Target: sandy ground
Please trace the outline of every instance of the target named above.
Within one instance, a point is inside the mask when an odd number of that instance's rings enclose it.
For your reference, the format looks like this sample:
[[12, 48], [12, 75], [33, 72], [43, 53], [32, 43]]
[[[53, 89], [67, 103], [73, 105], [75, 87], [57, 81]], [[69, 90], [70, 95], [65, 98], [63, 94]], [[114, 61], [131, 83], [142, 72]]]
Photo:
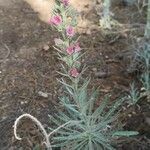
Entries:
[[[38, 72], [37, 76], [32, 69], [36, 64], [36, 70], [40, 70], [45, 71], [40, 74], [48, 73], [42, 66], [42, 62], [47, 60], [38, 59], [38, 64], [36, 61], [36, 57], [40, 58], [40, 56], [38, 57], [40, 51], [39, 46], [43, 47], [47, 43], [53, 39], [53, 34], [52, 36], [48, 25], [40, 21], [38, 17], [36, 12], [33, 11], [28, 4], [23, 1], [19, 0], [0, 0], [0, 150], [6, 150], [11, 149], [11, 143], [13, 143], [13, 138], [12, 134], [14, 121], [17, 116], [25, 112], [32, 113], [36, 112], [35, 109], [39, 111], [39, 112], [45, 109], [45, 106], [49, 108], [51, 104], [50, 99], [52, 99], [50, 95], [48, 99], [39, 99], [42, 101], [38, 101], [38, 91], [48, 92], [44, 79]], [[50, 85], [53, 80], [53, 72], [48, 72], [51, 74], [47, 75], [51, 79], [48, 79], [47, 86]], [[44, 111], [42, 115], [47, 116], [49, 112]], [[50, 70], [54, 70], [49, 68], [49, 65], [47, 61], [47, 67]], [[32, 105], [35, 107], [28, 108]], [[36, 77], [36, 81], [32, 79]], [[13, 149], [19, 149], [14, 147], [13, 147]], [[52, 85], [51, 88], [55, 88]], [[27, 101], [26, 105], [24, 102]], [[33, 102], [35, 104], [30, 104]], [[48, 58], [51, 60], [52, 58]]]
[[[55, 0], [23, 0], [25, 1], [30, 5], [35, 12], [38, 12], [39, 16], [41, 20], [47, 23], [48, 22], [50, 17], [51, 17], [52, 10], [54, 6], [55, 2]], [[70, 5], [72, 5], [72, 7], [73, 7], [80, 13], [86, 12], [87, 13], [91, 11], [95, 5], [96, 1], [97, 0], [90, 1], [92, 0], [88, 0], [80, 1], [80, 2], [77, 0], [70, 0]]]

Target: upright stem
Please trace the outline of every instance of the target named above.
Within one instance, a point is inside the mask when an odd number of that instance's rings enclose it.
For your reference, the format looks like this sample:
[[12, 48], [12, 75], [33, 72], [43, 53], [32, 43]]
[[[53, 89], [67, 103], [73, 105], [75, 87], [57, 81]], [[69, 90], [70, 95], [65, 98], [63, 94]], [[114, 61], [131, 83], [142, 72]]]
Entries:
[[145, 30], [145, 38], [150, 39], [150, 0], [148, 0], [148, 4], [147, 13], [147, 24]]
[[103, 7], [104, 5], [103, 13], [104, 17], [106, 17], [110, 16], [110, 11], [111, 1], [109, 0], [104, 0]]
[[111, 29], [111, 18], [110, 20], [111, 16], [110, 18], [110, 12], [111, 0], [104, 0], [103, 5], [103, 14], [101, 15], [103, 15], [101, 19], [100, 20], [100, 24], [103, 29]]

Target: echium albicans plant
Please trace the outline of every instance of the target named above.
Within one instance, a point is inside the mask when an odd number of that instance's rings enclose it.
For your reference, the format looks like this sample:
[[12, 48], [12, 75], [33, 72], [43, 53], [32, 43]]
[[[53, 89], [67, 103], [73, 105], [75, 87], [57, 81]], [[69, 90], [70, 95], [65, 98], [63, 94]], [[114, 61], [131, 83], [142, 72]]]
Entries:
[[63, 111], [59, 110], [55, 116], [49, 116], [53, 123], [53, 127], [49, 128], [50, 132], [49, 135], [40, 122], [34, 117], [28, 114], [24, 114], [19, 117], [15, 122], [14, 127], [14, 134], [17, 139], [21, 141], [21, 138], [17, 136], [17, 126], [19, 122], [23, 117], [27, 117], [31, 119], [35, 122], [42, 132], [45, 138], [45, 143], [48, 150], [52, 150], [52, 148], [57, 147], [61, 148], [63, 150], [113, 150], [115, 149], [112, 145], [117, 138], [121, 136], [126, 136], [137, 135], [139, 132], [129, 131], [122, 131], [117, 122], [118, 111], [124, 100], [125, 99], [121, 98], [110, 105], [108, 102], [109, 100], [108, 94], [100, 104], [98, 108], [94, 105], [96, 100], [98, 100], [98, 90], [93, 89], [89, 95], [89, 91], [88, 86], [90, 79], [84, 79], [82, 76], [85, 70], [85, 66], [81, 64], [82, 50], [80, 46], [79, 39], [76, 35], [75, 30], [76, 25], [77, 27], [77, 14], [74, 10], [70, 5], [68, 0], [56, 0], [56, 4], [53, 11], [53, 14], [50, 20], [50, 24], [60, 33], [60, 37], [55, 39], [54, 38], [55, 44], [54, 48], [56, 49], [59, 59], [62, 63], [62, 71], [58, 73], [63, 77], [59, 81], [63, 85], [64, 91], [64, 95], [61, 97], [59, 97], [61, 103], [64, 107]]
[[[58, 114], [51, 118], [54, 124], [58, 127], [65, 123], [70, 121], [70, 123], [63, 128], [61, 128], [53, 138], [53, 147], [60, 147], [65, 149], [78, 150], [101, 150], [106, 149], [110, 150], [115, 149], [112, 147], [112, 143], [115, 138], [119, 136], [125, 136], [136, 135], [138, 132], [130, 131], [117, 131], [118, 126], [116, 122], [118, 114], [117, 111], [122, 104], [125, 99], [121, 98], [109, 106], [108, 105], [109, 96], [107, 95], [101, 103], [97, 109], [94, 104], [98, 97], [98, 89], [96, 90], [93, 89], [89, 95], [88, 89], [88, 85], [91, 79], [84, 79], [82, 76], [85, 70], [85, 66], [81, 64], [81, 58], [83, 55], [82, 50], [80, 46], [79, 39], [75, 32], [75, 28], [77, 24], [77, 17], [75, 12], [73, 8], [69, 4], [69, 0], [57, 0], [53, 13], [53, 15], [50, 21], [51, 25], [60, 33], [60, 37], [55, 40], [55, 44], [54, 48], [57, 50], [58, 57], [62, 62], [62, 72], [58, 72], [63, 77], [58, 81], [64, 86], [64, 96], [60, 97], [61, 104], [64, 106], [65, 112], [60, 111]], [[53, 132], [54, 127], [49, 129]]]

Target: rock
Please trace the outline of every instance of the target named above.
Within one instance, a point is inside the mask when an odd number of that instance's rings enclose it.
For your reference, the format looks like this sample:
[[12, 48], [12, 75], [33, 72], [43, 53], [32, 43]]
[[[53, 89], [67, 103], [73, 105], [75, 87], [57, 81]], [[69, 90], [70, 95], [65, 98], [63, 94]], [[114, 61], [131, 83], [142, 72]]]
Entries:
[[43, 48], [43, 50], [48, 51], [50, 47], [48, 45], [44, 45]]
[[97, 68], [92, 68], [92, 71], [95, 72], [97, 71]]
[[109, 58], [106, 54], [105, 58], [108, 59]]
[[96, 77], [100, 78], [104, 78], [108, 77], [109, 73], [108, 75], [108, 72], [98, 71], [100, 72], [96, 72], [95, 75]]
[[38, 92], [39, 96], [46, 98], [48, 98], [48, 94], [41, 91]]

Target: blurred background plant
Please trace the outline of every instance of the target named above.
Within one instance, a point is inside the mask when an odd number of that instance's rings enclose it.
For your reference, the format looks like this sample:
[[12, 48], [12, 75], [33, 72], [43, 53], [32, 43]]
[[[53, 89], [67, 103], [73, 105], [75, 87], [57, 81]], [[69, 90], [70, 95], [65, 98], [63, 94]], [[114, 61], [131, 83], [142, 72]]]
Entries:
[[[139, 4], [136, 6], [140, 6], [141, 4], [141, 8], [147, 7], [147, 16], [146, 23], [144, 31], [143, 36], [142, 38], [137, 38], [137, 40], [135, 42], [137, 43], [137, 47], [136, 45], [133, 55], [134, 55], [133, 61], [131, 63], [134, 68], [133, 70], [137, 70], [135, 71], [138, 72], [137, 77], [138, 77], [138, 81], [140, 81], [142, 85], [141, 90], [139, 90], [140, 94], [139, 93], [140, 97], [145, 96], [147, 96], [148, 100], [150, 100], [150, 0], [146, 1], [146, 0], [141, 1], [137, 0], [135, 4]], [[130, 93], [132, 93], [134, 95], [138, 94], [137, 90], [133, 90], [133, 88], [132, 86]], [[138, 7], [141, 11], [142, 12], [143, 10]]]
[[142, 39], [139, 43], [137, 49], [138, 50], [135, 50], [133, 62], [131, 63], [135, 63], [132, 66], [134, 65], [134, 70], [136, 71], [138, 80], [141, 84], [141, 90], [138, 90], [138, 88], [136, 88], [135, 84], [131, 84], [130, 87], [129, 97], [130, 97], [133, 102], [134, 100], [133, 104], [135, 104], [141, 97], [146, 96], [147, 96], [148, 102], [150, 99], [150, 45], [148, 41], [147, 40], [149, 39]]
[[142, 95], [146, 95], [148, 99], [149, 102], [150, 98], [150, 73], [148, 72], [144, 72], [146, 73], [143, 73], [141, 77], [141, 81], [143, 86], [144, 94]]
[[148, 0], [147, 9], [147, 22], [145, 30], [145, 38], [150, 39], [150, 0]]
[[141, 97], [140, 96], [140, 92], [139, 91], [136, 87], [134, 81], [131, 85], [130, 83], [130, 89], [128, 97], [131, 104], [135, 105], [140, 99]]
[[147, 40], [144, 44], [144, 49], [145, 50], [141, 51], [140, 56], [141, 60], [142, 58], [145, 65], [144, 73], [142, 74], [141, 79], [143, 86], [145, 90], [146, 94], [148, 98], [149, 101], [150, 99], [150, 0], [148, 0], [147, 11], [147, 23], [145, 29], [145, 35], [144, 33], [145, 40]]
[[[100, 28], [104, 31], [102, 32], [106, 32], [108, 30], [113, 30], [111, 29], [118, 27], [116, 26], [121, 26], [121, 25], [117, 20], [113, 19], [113, 15], [114, 15], [112, 11], [111, 12], [111, 7], [112, 1], [110, 0], [98, 0], [98, 2], [96, 3], [98, 3], [95, 8], [97, 12], [97, 13], [99, 16], [100, 17], [99, 22]], [[108, 31], [107, 33], [109, 33]]]
[[100, 21], [100, 27], [104, 28], [105, 29], [111, 29], [112, 27], [111, 22], [112, 24], [111, 18], [112, 20], [112, 14], [110, 10], [111, 4], [111, 0], [104, 0], [103, 4], [103, 8], [102, 17], [99, 21]]
[[136, 52], [137, 59], [140, 61], [138, 62], [142, 65], [140, 67], [142, 68], [144, 72], [148, 72], [148, 71], [150, 68], [150, 44], [149, 43], [144, 41], [143, 45], [142, 43], [141, 46], [139, 44], [139, 48]]

